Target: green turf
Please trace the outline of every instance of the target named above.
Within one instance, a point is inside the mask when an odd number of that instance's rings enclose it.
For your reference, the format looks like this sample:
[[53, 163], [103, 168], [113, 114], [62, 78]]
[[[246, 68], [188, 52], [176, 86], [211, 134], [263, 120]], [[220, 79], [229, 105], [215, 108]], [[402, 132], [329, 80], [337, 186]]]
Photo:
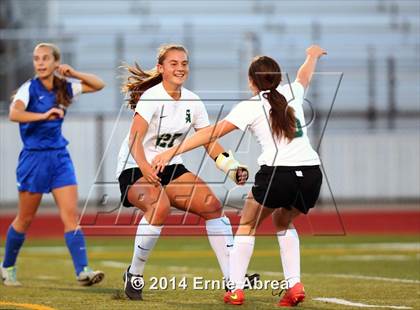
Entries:
[[[62, 240], [27, 240], [18, 261], [18, 277], [25, 287], [19, 288], [0, 287], [0, 302], [12, 302], [37, 304], [59, 309], [131, 309], [135, 308], [148, 309], [228, 309], [234, 307], [222, 304], [223, 290], [192, 290], [192, 278], [201, 276], [207, 279], [217, 279], [220, 275], [216, 260], [205, 237], [166, 237], [160, 239], [146, 266], [145, 279], [152, 277], [174, 277], [178, 280], [185, 276], [190, 287], [186, 290], [179, 289], [157, 290], [145, 289], [144, 294], [145, 301], [139, 302], [125, 300], [122, 291], [122, 274], [125, 266], [130, 261], [133, 239], [127, 238], [104, 238], [98, 239], [88, 238], [89, 253], [91, 266], [106, 271], [105, 281], [96, 287], [85, 288], [77, 285], [69, 256]], [[363, 236], [353, 237], [301, 237], [302, 271], [302, 279], [307, 292], [307, 299], [298, 309], [354, 309], [351, 307], [325, 303], [312, 299], [318, 297], [339, 298], [366, 304], [404, 306], [420, 309], [420, 249], [419, 236], [379, 236]], [[274, 237], [257, 237], [254, 255], [249, 270], [261, 273], [263, 280], [272, 279], [281, 279], [281, 265], [279, 257], [277, 241]], [[270, 289], [258, 291], [247, 291], [245, 305], [240, 309], [272, 309], [279, 298], [273, 296]], [[413, 283], [393, 282], [383, 279], [361, 279], [354, 276], [365, 276], [413, 280], [418, 281]], [[0, 305], [0, 309], [24, 309], [17, 307]]]

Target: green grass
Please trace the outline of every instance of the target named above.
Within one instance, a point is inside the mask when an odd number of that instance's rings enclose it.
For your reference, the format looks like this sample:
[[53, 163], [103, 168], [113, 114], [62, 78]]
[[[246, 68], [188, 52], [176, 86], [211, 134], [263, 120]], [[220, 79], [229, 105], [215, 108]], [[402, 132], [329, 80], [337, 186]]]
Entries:
[[[15, 288], [0, 286], [0, 309], [24, 309], [8, 305], [1, 305], [1, 302], [27, 303], [47, 306], [57, 309], [132, 309], [133, 307], [145, 309], [231, 309], [232, 307], [222, 303], [223, 290], [192, 290], [192, 278], [201, 276], [207, 279], [217, 279], [220, 275], [216, 260], [205, 237], [166, 237], [160, 239], [147, 264], [144, 276], [146, 280], [152, 277], [176, 277], [179, 281], [184, 275], [190, 287], [186, 290], [156, 290], [144, 289], [144, 301], [138, 302], [125, 299], [122, 290], [122, 275], [124, 268], [131, 260], [133, 238], [106, 238], [96, 239], [88, 237], [90, 266], [106, 271], [106, 278], [100, 285], [88, 288], [77, 286], [70, 258], [62, 240], [27, 240], [18, 261], [18, 277], [25, 287]], [[339, 298], [366, 304], [404, 306], [420, 309], [420, 249], [419, 236], [361, 236], [345, 237], [301, 237], [302, 278], [307, 294], [307, 298], [298, 309], [354, 309], [352, 307], [326, 303], [314, 300], [317, 297]], [[279, 257], [277, 241], [274, 237], [257, 237], [254, 255], [249, 270], [261, 273], [262, 280], [273, 279], [281, 279], [281, 265]], [[272, 295], [271, 290], [246, 291], [246, 303], [240, 309], [271, 309], [279, 298]], [[415, 280], [415, 283], [392, 282], [385, 279], [362, 279], [354, 276], [363, 276]]]

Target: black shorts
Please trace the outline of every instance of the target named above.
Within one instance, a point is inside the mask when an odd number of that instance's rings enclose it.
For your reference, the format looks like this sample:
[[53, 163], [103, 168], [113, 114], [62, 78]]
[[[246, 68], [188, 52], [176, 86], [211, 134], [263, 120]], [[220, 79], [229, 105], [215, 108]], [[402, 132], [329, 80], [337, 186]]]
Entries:
[[322, 173], [319, 166], [267, 166], [263, 165], [255, 176], [255, 182], [252, 191], [254, 198], [259, 204], [269, 208], [282, 208], [291, 209], [293, 206], [306, 215], [309, 210], [314, 207], [319, 195], [322, 182]]
[[[135, 183], [139, 179], [143, 176], [139, 168], [131, 168], [123, 171], [118, 178], [120, 187], [121, 195], [121, 199], [123, 206], [128, 207], [134, 206], [128, 201], [127, 196], [128, 191], [131, 185]], [[166, 166], [163, 172], [157, 174], [161, 179], [160, 183], [164, 186], [168, 184], [172, 181], [176, 179], [189, 171], [183, 164], [175, 164]]]

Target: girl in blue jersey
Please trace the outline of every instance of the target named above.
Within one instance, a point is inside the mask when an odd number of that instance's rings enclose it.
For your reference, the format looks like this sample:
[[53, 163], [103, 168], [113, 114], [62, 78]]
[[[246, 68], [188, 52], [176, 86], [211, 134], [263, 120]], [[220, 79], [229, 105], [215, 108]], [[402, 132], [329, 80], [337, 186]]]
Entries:
[[[64, 225], [64, 234], [66, 243], [72, 258], [76, 273], [77, 279], [81, 285], [90, 285], [100, 282], [104, 276], [104, 272], [91, 270], [88, 266], [84, 236], [78, 225], [77, 218], [77, 203], [78, 199], [76, 178], [72, 161], [66, 147], [69, 142], [63, 137], [61, 129], [66, 108], [70, 105], [73, 98], [82, 93], [95, 92], [101, 90], [104, 86], [104, 82], [95, 75], [77, 71], [67, 64], [60, 64], [60, 51], [55, 45], [48, 43], [40, 43], [35, 48], [33, 54], [33, 63], [36, 76], [22, 85], [17, 92], [10, 107], [9, 117], [11, 121], [18, 122], [23, 146], [16, 171], [19, 196], [18, 213], [8, 230], [6, 242], [4, 259], [1, 266], [3, 284], [10, 286], [17, 286], [21, 285], [16, 278], [16, 259], [25, 238], [25, 234], [31, 223], [40, 204], [43, 194], [51, 192], [60, 211], [60, 215]], [[69, 82], [64, 77], [69, 77], [79, 80], [79, 82]]]

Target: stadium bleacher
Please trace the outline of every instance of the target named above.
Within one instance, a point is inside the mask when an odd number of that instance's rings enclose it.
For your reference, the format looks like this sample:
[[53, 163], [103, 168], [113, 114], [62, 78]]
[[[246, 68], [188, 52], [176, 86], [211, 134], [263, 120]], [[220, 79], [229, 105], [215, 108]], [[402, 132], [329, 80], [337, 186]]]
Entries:
[[[62, 48], [65, 60], [79, 69], [99, 74], [108, 86], [98, 94], [82, 96], [72, 108], [64, 129], [70, 141], [77, 141], [77, 137], [84, 134], [86, 142], [73, 142], [70, 146], [78, 170], [81, 199], [87, 199], [105, 146], [111, 143], [99, 178], [103, 181], [114, 181], [115, 157], [129, 122], [130, 117], [122, 117], [119, 129], [112, 134], [113, 125], [124, 101], [119, 89], [121, 72], [118, 68], [123, 62], [132, 63], [136, 61], [146, 68], [154, 67], [156, 50], [161, 43], [174, 42], [185, 44], [190, 51], [191, 71], [187, 86], [198, 93], [204, 100], [213, 119], [223, 103], [228, 111], [237, 100], [249, 97], [246, 72], [249, 61], [255, 54], [267, 54], [275, 57], [292, 80], [298, 67], [304, 59], [304, 50], [309, 44], [318, 43], [326, 48], [330, 54], [318, 66], [319, 71], [307, 95], [319, 110], [328, 111], [341, 74], [344, 74], [332, 115], [352, 116], [347, 118], [337, 117], [330, 121], [321, 154], [338, 198], [399, 199], [398, 193], [405, 193], [401, 196], [411, 199], [418, 197], [418, 160], [406, 154], [415, 154], [418, 149], [418, 135], [411, 129], [419, 130], [420, 94], [417, 87], [420, 83], [419, 56], [420, 42], [417, 34], [420, 29], [418, 14], [420, 4], [415, 1], [311, 1], [239, 1], [189, 1], [139, 1], [127, 0], [103, 1], [62, 0], [58, 1], [11, 1], [19, 13], [15, 17], [24, 29], [0, 31], [2, 38], [17, 38], [23, 51], [19, 57], [19, 65], [31, 70], [30, 54], [36, 40], [54, 40]], [[0, 194], [6, 202], [16, 198], [12, 176], [19, 145], [2, 152], [0, 167], [6, 176]], [[359, 158], [348, 152], [357, 144], [369, 154], [366, 164], [375, 170], [385, 166], [392, 168], [390, 176], [381, 170], [384, 178], [392, 181], [382, 184], [374, 184], [375, 174], [361, 174], [357, 172]], [[387, 131], [390, 123], [387, 117], [391, 100], [389, 96], [389, 58], [395, 61], [395, 105], [398, 112], [405, 114], [408, 118], [396, 118], [393, 132]], [[32, 5], [36, 11], [46, 11], [42, 30], [31, 28], [36, 23], [31, 19], [25, 24], [25, 12], [29, 12]], [[2, 141], [17, 141], [18, 133], [13, 124], [6, 122], [1, 127]], [[369, 125], [367, 112], [372, 101], [378, 116], [371, 132], [365, 133]], [[204, 170], [208, 182], [221, 177], [210, 166]], [[396, 156], [379, 156], [399, 143], [408, 149], [395, 149]], [[326, 120], [322, 120], [311, 133], [317, 139]], [[340, 181], [343, 170], [355, 187]], [[249, 161], [255, 149], [248, 146], [249, 154], [243, 153], [244, 160]], [[401, 190], [402, 179], [412, 178], [410, 185]], [[187, 156], [194, 167], [196, 163], [193, 154]], [[96, 151], [86, 154], [86, 148], [92, 145]], [[104, 114], [103, 123], [98, 123], [98, 114]], [[103, 128], [104, 135], [98, 137], [98, 128]], [[13, 87], [24, 82], [18, 79]], [[406, 159], [397, 165], [398, 158]], [[2, 110], [7, 111], [6, 100]], [[102, 147], [96, 148], [101, 140]], [[327, 199], [331, 194], [324, 192]]]

